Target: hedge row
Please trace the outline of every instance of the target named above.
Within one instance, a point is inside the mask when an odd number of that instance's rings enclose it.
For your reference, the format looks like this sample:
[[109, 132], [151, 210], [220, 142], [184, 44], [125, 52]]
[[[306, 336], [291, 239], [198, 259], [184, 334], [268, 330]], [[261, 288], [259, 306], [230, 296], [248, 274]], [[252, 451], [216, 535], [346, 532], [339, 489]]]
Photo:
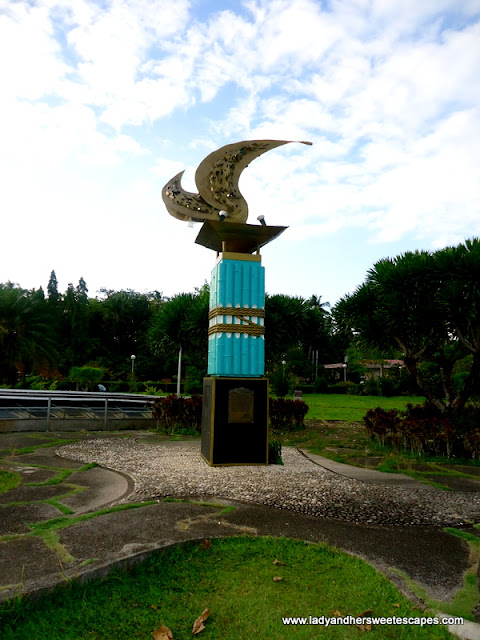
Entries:
[[434, 406], [427, 402], [423, 405], [417, 405], [407, 404], [406, 410], [402, 412], [396, 409], [386, 410], [379, 408], [368, 410], [364, 418], [366, 428], [371, 438], [380, 442], [382, 446], [388, 445], [398, 450], [409, 450], [420, 455], [446, 456], [448, 458], [456, 456], [476, 459], [480, 457], [480, 409], [473, 406], [467, 407], [460, 412], [443, 414]]
[[302, 400], [295, 400], [280, 398], [275, 398], [269, 397], [269, 404], [270, 423], [272, 428], [278, 430], [292, 430], [295, 428], [300, 428], [304, 426], [304, 420], [309, 408], [307, 404]]
[[[176, 392], [177, 386], [176, 382], [154, 381], [149, 381], [105, 380], [97, 383], [89, 385], [89, 391], [98, 391], [98, 384], [105, 386], [108, 392], [140, 393], [144, 392], [151, 393], [162, 392], [169, 393]], [[19, 389], [71, 391], [76, 390], [76, 383], [68, 378], [51, 380], [52, 379], [44, 379], [40, 376], [35, 376], [19, 382], [12, 388]], [[185, 391], [183, 382], [181, 385], [181, 392]]]
[[202, 413], [202, 397], [198, 395], [193, 395], [189, 397], [179, 397], [173, 394], [168, 396], [159, 398], [152, 404], [152, 412], [157, 424], [157, 428], [162, 430], [166, 433], [172, 433], [176, 430], [180, 429], [185, 430], [192, 430], [199, 433], [201, 431]]
[[[198, 395], [193, 395], [189, 397], [178, 397], [174, 394], [166, 397], [159, 397], [154, 403], [152, 409], [158, 428], [167, 433], [171, 433], [177, 430], [193, 430], [199, 433], [201, 429], [202, 413], [202, 397]], [[303, 427], [305, 415], [308, 411], [308, 405], [304, 402], [299, 400], [279, 399], [269, 398], [269, 404], [270, 422], [273, 429], [280, 430], [290, 430]]]

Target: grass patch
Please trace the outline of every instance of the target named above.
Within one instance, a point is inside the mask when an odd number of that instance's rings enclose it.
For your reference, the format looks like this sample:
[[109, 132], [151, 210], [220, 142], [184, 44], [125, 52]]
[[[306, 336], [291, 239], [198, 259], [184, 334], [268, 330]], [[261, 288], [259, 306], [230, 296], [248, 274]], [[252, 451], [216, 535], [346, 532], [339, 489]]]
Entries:
[[28, 487], [41, 486], [56, 485], [61, 483], [72, 474], [73, 470], [69, 469], [62, 469], [56, 476], [47, 480], [43, 482], [33, 482], [25, 483], [24, 486]]
[[20, 484], [22, 478], [20, 474], [15, 472], [0, 470], [0, 494], [8, 491], [14, 488]]
[[[176, 640], [192, 638], [192, 623], [207, 606], [211, 613], [201, 637], [205, 640], [230, 640], [234, 638], [254, 638], [258, 640], [281, 640], [292, 637], [307, 640], [319, 636], [327, 640], [358, 638], [359, 630], [353, 626], [336, 627], [284, 626], [281, 618], [287, 616], [331, 616], [334, 610], [344, 615], [358, 615], [367, 610], [376, 616], [424, 616], [383, 576], [363, 561], [325, 546], [284, 539], [242, 538], [212, 539], [209, 548], [194, 542], [168, 548], [156, 554], [130, 572], [114, 571], [104, 579], [82, 584], [75, 583], [37, 601], [19, 599], [0, 605], [0, 625], [3, 629], [2, 640], [19, 640], [25, 638], [48, 638], [52, 640], [84, 640], [89, 639], [146, 640], [160, 624], [168, 625]], [[442, 627], [377, 626], [368, 635], [372, 638], [408, 639], [412, 637], [429, 639], [450, 638], [448, 632]], [[282, 576], [284, 581], [273, 582], [274, 576]], [[276, 558], [287, 566], [273, 565]]]
[[[419, 585], [413, 581], [404, 573], [398, 570], [393, 570], [397, 573], [402, 576], [410, 590], [416, 595], [430, 608], [441, 611], [452, 616], [459, 616], [471, 621], [475, 621], [475, 616], [473, 612], [476, 608], [480, 599], [480, 592], [478, 586], [478, 564], [480, 556], [480, 537], [466, 531], [451, 527], [445, 527], [443, 530], [447, 533], [458, 537], [467, 542], [470, 549], [470, 558], [471, 566], [465, 573], [462, 587], [459, 589], [450, 602], [439, 601], [428, 597], [425, 590]], [[474, 528], [480, 528], [480, 525], [474, 525]]]
[[216, 503], [212, 503], [187, 499], [173, 498], [169, 497], [165, 497], [162, 502], [175, 503], [184, 503], [193, 504], [197, 506], [213, 508], [217, 508], [221, 510], [218, 515], [225, 515], [234, 511], [235, 511], [236, 507], [232, 505], [226, 506]]
[[87, 471], [93, 468], [95, 468], [99, 466], [99, 464], [95, 462], [91, 462], [76, 470], [74, 471], [78, 472], [82, 472]]
[[[78, 469], [58, 469], [59, 473], [55, 477], [45, 481], [36, 483], [34, 482], [29, 483], [25, 483], [25, 486], [39, 486], [56, 485], [61, 483], [73, 473], [80, 472], [84, 472], [88, 470], [99, 466], [98, 463], [92, 462]], [[54, 469], [53, 466], [49, 468]]]
[[[454, 535], [463, 539], [475, 546], [476, 546], [478, 551], [480, 551], [480, 537], [477, 536], [466, 531], [450, 527], [443, 528], [446, 533]], [[474, 524], [475, 528], [479, 528], [479, 525], [475, 525]]]
[[[27, 533], [15, 534], [7, 534], [0, 537], [0, 542], [5, 542], [22, 537], [38, 536], [42, 537], [48, 534], [68, 527], [87, 520], [111, 513], [157, 504], [156, 500], [151, 500], [139, 503], [124, 504], [81, 515], [70, 517], [66, 514], [46, 521], [29, 524], [31, 531]], [[58, 507], [54, 500], [37, 501], [41, 503], [53, 504], [53, 506]], [[7, 506], [11, 505], [2, 505], [2, 507]], [[26, 503], [17, 503], [21, 505]], [[64, 509], [69, 509], [65, 506]]]
[[89, 565], [97, 561], [99, 559], [97, 558], [92, 558], [85, 560], [79, 564], [80, 567], [84, 567]]
[[462, 617], [467, 620], [475, 621], [475, 616], [471, 613], [478, 604], [480, 596], [477, 583], [476, 569], [467, 571], [465, 575], [462, 587], [458, 590], [453, 599], [449, 602], [440, 601], [430, 598], [422, 587], [409, 578], [406, 574], [399, 570], [395, 569], [394, 571], [403, 578], [409, 589], [426, 604], [428, 608], [439, 611], [455, 617]]
[[71, 509], [68, 507], [64, 505], [56, 499], [48, 499], [50, 500], [45, 500], [45, 503], [50, 505], [58, 509], [62, 514], [67, 515], [74, 514], [75, 512]]
[[58, 439], [49, 443], [42, 444], [25, 447], [8, 449], [2, 450], [7, 454], [13, 456], [34, 453], [37, 449], [48, 448], [55, 446], [65, 445], [70, 444], [77, 441], [75, 440]]
[[394, 408], [402, 410], [406, 408], [407, 403], [418, 404], [425, 402], [425, 398], [420, 396], [397, 396], [393, 397], [373, 396], [359, 396], [339, 394], [306, 394], [303, 398], [309, 408], [306, 419], [327, 420], [358, 421], [362, 420], [368, 409], [372, 409], [378, 407], [385, 409], [390, 409]]
[[136, 503], [126, 504], [104, 509], [89, 513], [71, 517], [65, 516], [60, 516], [56, 518], [41, 522], [36, 523], [32, 523], [28, 525], [31, 529], [34, 535], [42, 535], [46, 532], [55, 531], [63, 529], [83, 521], [87, 520], [111, 513], [137, 508], [154, 504], [158, 504], [155, 500], [151, 500], [140, 503]]

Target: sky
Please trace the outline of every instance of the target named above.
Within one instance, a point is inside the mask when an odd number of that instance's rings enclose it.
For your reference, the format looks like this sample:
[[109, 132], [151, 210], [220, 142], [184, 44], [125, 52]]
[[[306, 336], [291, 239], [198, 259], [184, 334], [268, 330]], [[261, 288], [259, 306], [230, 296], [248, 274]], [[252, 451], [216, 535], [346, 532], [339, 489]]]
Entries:
[[83, 277], [93, 298], [103, 288], [114, 290], [159, 291], [167, 296], [201, 287], [210, 277], [216, 254], [194, 242], [201, 225], [192, 227], [168, 214], [161, 199], [162, 186], [184, 168], [183, 188], [195, 192], [194, 171], [203, 158], [218, 148], [237, 141], [261, 139], [310, 140], [313, 146], [289, 144], [262, 155], [242, 173], [239, 186], [249, 206], [249, 225], [262, 213], [268, 224], [290, 227], [262, 251], [267, 292], [309, 297], [314, 294], [332, 305], [357, 287], [377, 260], [416, 250], [433, 250], [480, 235], [480, 0], [129, 0], [0, 0], [0, 282], [12, 281], [25, 288], [46, 287], [52, 269], [56, 272], [60, 293]]

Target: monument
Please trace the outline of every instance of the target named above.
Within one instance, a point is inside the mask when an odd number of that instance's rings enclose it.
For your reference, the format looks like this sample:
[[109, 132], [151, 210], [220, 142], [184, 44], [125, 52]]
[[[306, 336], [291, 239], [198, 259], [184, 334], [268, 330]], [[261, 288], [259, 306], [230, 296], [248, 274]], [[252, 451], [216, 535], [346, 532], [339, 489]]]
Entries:
[[216, 262], [212, 272], [210, 292], [208, 340], [208, 370], [203, 386], [203, 405], [201, 455], [209, 465], [268, 464], [268, 381], [264, 376], [264, 317], [265, 297], [264, 268], [261, 263], [260, 248], [280, 235], [287, 227], [266, 225], [264, 216], [259, 216], [260, 225], [247, 225], [248, 206], [238, 187], [239, 176], [250, 162], [265, 152], [291, 142], [274, 140], [252, 140], [226, 145], [207, 156], [196, 169], [195, 178], [198, 194], [187, 192], [181, 186], [182, 171], [171, 179], [162, 189], [162, 198], [169, 213], [180, 220], [204, 222], [195, 242], [216, 252]]

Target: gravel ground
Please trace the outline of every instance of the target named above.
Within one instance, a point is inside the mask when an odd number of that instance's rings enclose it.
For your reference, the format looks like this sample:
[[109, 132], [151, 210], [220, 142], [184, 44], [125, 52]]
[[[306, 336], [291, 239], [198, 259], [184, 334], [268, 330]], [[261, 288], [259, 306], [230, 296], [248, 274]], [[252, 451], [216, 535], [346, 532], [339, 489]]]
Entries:
[[313, 463], [291, 446], [282, 450], [284, 465], [209, 467], [200, 456], [198, 443], [147, 444], [131, 439], [105, 439], [79, 442], [61, 448], [56, 452], [62, 457], [87, 463], [96, 462], [102, 466], [128, 474], [135, 481], [135, 491], [122, 502], [136, 502], [154, 498], [197, 496], [216, 496], [244, 502], [251, 502], [312, 515], [370, 524], [455, 526], [480, 521], [480, 494], [442, 491], [437, 489], [407, 489], [370, 485], [337, 475]]

